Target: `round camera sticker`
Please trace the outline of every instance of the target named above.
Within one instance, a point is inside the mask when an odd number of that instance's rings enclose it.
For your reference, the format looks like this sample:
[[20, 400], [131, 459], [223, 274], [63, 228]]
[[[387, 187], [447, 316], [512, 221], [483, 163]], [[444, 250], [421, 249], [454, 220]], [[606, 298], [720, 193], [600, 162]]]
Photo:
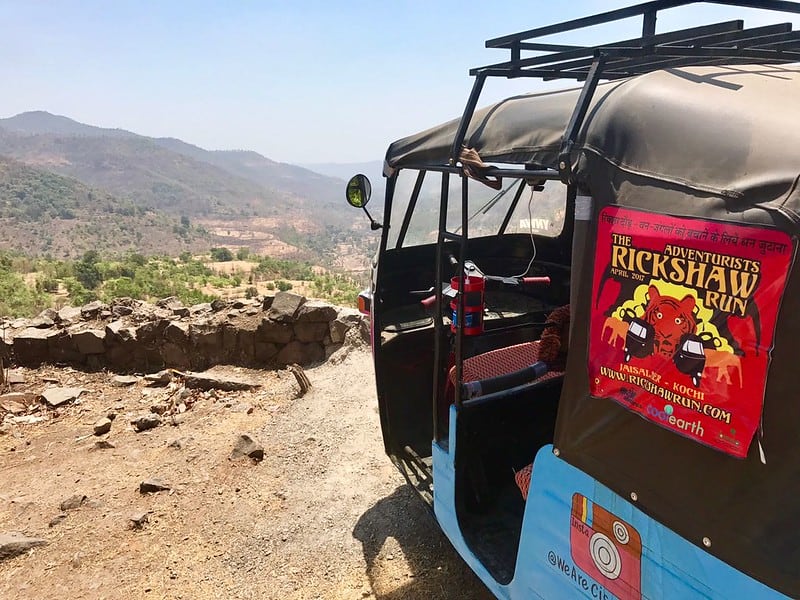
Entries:
[[612, 541], [604, 534], [597, 532], [591, 538], [589, 544], [590, 554], [595, 565], [598, 568], [602, 575], [609, 579], [618, 579], [621, 569], [621, 561], [618, 551]]
[[614, 521], [612, 527], [613, 533], [617, 541], [622, 544], [628, 544], [630, 537], [628, 531], [624, 524], [618, 521]]

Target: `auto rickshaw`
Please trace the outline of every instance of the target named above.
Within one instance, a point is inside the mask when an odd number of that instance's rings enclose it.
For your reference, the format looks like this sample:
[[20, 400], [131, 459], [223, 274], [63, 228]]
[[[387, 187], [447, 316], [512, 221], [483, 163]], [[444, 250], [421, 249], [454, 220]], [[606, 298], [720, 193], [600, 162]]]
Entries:
[[[386, 453], [432, 509], [438, 523], [461, 556], [498, 598], [800, 598], [800, 396], [796, 373], [800, 334], [800, 274], [793, 268], [800, 222], [800, 65], [800, 38], [789, 22], [748, 28], [739, 20], [662, 33], [655, 28], [658, 12], [692, 2], [657, 1], [489, 40], [486, 47], [508, 49], [509, 60], [470, 71], [476, 80], [462, 117], [392, 143], [386, 154], [383, 223], [370, 220], [382, 232], [369, 290], [361, 296], [361, 309], [370, 314], [380, 417]], [[488, 77], [570, 79], [584, 83], [578, 89], [519, 95], [477, 110], [481, 89]], [[642, 37], [596, 46], [565, 45], [541, 38], [630, 17], [642, 18]], [[800, 15], [797, 2], [764, 1], [722, 3]], [[361, 209], [369, 199], [368, 180], [358, 175], [348, 184], [348, 201]]]

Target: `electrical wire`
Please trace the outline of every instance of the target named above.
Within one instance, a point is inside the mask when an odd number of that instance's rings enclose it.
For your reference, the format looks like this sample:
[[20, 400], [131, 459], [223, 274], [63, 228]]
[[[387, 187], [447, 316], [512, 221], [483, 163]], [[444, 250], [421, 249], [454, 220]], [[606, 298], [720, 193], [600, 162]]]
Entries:
[[532, 248], [532, 256], [525, 270], [521, 274], [512, 276], [515, 277], [523, 277], [527, 275], [537, 255], [537, 251], [533, 231], [532, 208], [532, 203], [534, 195], [534, 189], [532, 185], [528, 202], [529, 229]]

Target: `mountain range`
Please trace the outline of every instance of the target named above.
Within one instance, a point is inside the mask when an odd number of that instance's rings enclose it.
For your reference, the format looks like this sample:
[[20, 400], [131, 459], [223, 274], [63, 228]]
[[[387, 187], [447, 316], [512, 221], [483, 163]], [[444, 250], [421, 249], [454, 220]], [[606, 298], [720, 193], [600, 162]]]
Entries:
[[[323, 261], [347, 255], [367, 256], [374, 237], [344, 202], [344, 179], [286, 163], [279, 163], [250, 150], [210, 151], [174, 138], [154, 138], [119, 129], [100, 128], [38, 110], [0, 120], [0, 170], [3, 174], [0, 202], [7, 210], [0, 210], [0, 230], [15, 230], [15, 235], [1, 238], [30, 253], [52, 252], [57, 256], [73, 256], [86, 246], [108, 251], [136, 250], [144, 253], [170, 252], [177, 248], [200, 250], [211, 245], [246, 246], [253, 252]], [[49, 231], [64, 231], [64, 220], [80, 225], [80, 239], [73, 244], [48, 245], [40, 241]], [[126, 227], [140, 230], [133, 241], [109, 235], [97, 214], [101, 196], [106, 216]], [[45, 204], [42, 219], [32, 221], [25, 205]], [[165, 231], [144, 228], [141, 219], [146, 214]], [[45, 193], [54, 175], [58, 177], [60, 193]], [[30, 244], [20, 242], [30, 232]]]

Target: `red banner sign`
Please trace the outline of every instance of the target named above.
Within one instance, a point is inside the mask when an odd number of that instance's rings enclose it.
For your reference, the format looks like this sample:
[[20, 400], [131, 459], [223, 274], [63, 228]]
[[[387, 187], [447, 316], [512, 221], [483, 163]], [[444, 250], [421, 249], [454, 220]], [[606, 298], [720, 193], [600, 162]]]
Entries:
[[761, 418], [765, 385], [777, 314], [794, 252], [790, 235], [774, 229], [689, 218], [681, 218], [610, 206], [601, 210], [597, 239], [589, 355], [590, 391], [593, 396], [610, 398], [658, 425], [734, 456], [745, 457]]

